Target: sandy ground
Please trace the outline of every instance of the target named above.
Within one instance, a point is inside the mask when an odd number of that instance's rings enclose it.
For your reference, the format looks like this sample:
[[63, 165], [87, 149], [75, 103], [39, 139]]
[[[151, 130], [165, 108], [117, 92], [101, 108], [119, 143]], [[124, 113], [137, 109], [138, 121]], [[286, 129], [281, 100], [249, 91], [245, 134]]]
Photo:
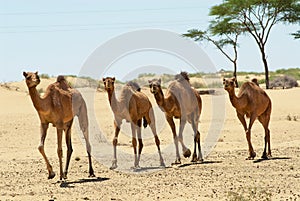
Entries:
[[[162, 150], [167, 166], [164, 170], [158, 167], [159, 163], [155, 145], [149, 129], [145, 129], [145, 146], [141, 161], [141, 171], [135, 172], [129, 168], [133, 163], [132, 149], [130, 143], [129, 127], [125, 124], [119, 139], [120, 146], [118, 146], [119, 168], [115, 171], [109, 170], [109, 166], [112, 156], [111, 142], [113, 133], [113, 117], [108, 102], [106, 93], [100, 92], [90, 94], [91, 103], [88, 101], [91, 119], [90, 128], [93, 147], [95, 178], [88, 178], [88, 164], [84, 145], [75, 125], [73, 131], [73, 152], [67, 181], [60, 182], [58, 176], [48, 181], [45, 163], [37, 149], [39, 142], [39, 119], [28, 94], [21, 91], [10, 91], [0, 87], [0, 200], [300, 200], [300, 89], [278, 90], [271, 90], [267, 91], [273, 103], [273, 109], [270, 126], [273, 159], [267, 160], [259, 160], [263, 150], [264, 132], [262, 126], [256, 121], [252, 131], [252, 142], [258, 156], [254, 161], [244, 160], [247, 156], [247, 144], [242, 127], [237, 118], [234, 109], [231, 105], [227, 94], [219, 95], [215, 97], [206, 95], [202, 96], [203, 108], [200, 125], [201, 139], [206, 155], [204, 164], [189, 164], [190, 159], [183, 159], [183, 165], [179, 167], [171, 167], [170, 163], [175, 160], [172, 136], [171, 132], [156, 104], [148, 89], [142, 89], [150, 98], [155, 110], [159, 134], [162, 144]], [[50, 126], [45, 149], [56, 173], [58, 173], [58, 161], [56, 151], [56, 139], [55, 128]], [[217, 144], [213, 149], [205, 148], [206, 137], [213, 134], [217, 140]], [[185, 141], [192, 149], [190, 126], [186, 126], [185, 135]], [[216, 124], [223, 112], [225, 116], [220, 134], [215, 128], [220, 124]], [[214, 103], [218, 103], [220, 108], [213, 110]], [[64, 145], [64, 157], [66, 148]]]

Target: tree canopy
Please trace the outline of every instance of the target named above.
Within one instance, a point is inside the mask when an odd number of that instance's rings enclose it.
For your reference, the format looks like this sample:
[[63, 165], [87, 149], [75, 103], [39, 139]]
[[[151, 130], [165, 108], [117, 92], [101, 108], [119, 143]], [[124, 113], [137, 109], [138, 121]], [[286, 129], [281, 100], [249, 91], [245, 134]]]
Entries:
[[[266, 88], [269, 88], [269, 81], [267, 56], [266, 54], [265, 47], [272, 29], [277, 23], [300, 23], [300, 0], [229, 0], [225, 0], [220, 4], [212, 7], [210, 11], [209, 15], [214, 17], [214, 20], [210, 22], [210, 25], [207, 31], [203, 31], [195, 29], [189, 30], [187, 34], [183, 34], [196, 40], [202, 40], [204, 39], [214, 43], [214, 44], [227, 58], [233, 62], [237, 60], [237, 51], [234, 58], [231, 57], [221, 49], [226, 45], [232, 45], [235, 51], [237, 47], [237, 37], [241, 34], [248, 34], [253, 37], [260, 51], [265, 71]], [[291, 34], [296, 38], [300, 38], [300, 29], [298, 32]], [[212, 36], [220, 36], [219, 40], [213, 40]]]

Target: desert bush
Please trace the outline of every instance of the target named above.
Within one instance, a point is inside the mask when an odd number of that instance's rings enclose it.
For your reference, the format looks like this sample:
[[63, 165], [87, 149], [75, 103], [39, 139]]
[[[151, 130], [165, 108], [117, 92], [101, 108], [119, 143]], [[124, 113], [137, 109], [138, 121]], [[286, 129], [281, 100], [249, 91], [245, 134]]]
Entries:
[[206, 86], [209, 88], [222, 88], [223, 87], [222, 82], [213, 82], [209, 84]]
[[297, 81], [294, 77], [288, 76], [284, 75], [286, 76], [281, 76], [276, 78], [272, 81], [270, 83], [270, 89], [279, 87], [285, 89], [287, 88], [298, 87], [298, 85]]
[[39, 77], [45, 79], [49, 79], [51, 77], [47, 74], [40, 74]]
[[205, 86], [203, 83], [195, 81], [196, 82], [193, 82], [191, 83], [192, 87], [197, 88], [195, 89], [200, 88], [206, 88], [206, 84]]
[[39, 94], [45, 93], [44, 92], [43, 88], [39, 88], [38, 91]]

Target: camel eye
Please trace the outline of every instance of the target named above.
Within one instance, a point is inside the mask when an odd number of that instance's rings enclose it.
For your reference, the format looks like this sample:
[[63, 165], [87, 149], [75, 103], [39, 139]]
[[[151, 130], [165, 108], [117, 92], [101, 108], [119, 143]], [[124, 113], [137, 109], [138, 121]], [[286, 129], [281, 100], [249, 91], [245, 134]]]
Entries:
[[30, 75], [29, 74], [26, 78], [27, 80], [31, 79], [32, 76]]

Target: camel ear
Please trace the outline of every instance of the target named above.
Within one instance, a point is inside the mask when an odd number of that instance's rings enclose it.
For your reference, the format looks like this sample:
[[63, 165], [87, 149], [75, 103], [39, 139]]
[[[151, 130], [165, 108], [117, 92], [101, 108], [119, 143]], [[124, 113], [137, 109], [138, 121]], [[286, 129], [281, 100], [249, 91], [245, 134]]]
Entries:
[[152, 82], [152, 80], [148, 80], [148, 83], [151, 84]]
[[225, 80], [227, 79], [223, 78], [223, 82], [227, 81]]
[[235, 82], [236, 80], [235, 76], [234, 78], [233, 76], [232, 81]]
[[36, 71], [35, 74], [38, 75], [38, 71]]
[[158, 79], [159, 84], [161, 84], [161, 78]]
[[23, 76], [26, 78], [28, 74], [25, 72], [23, 72]]
[[115, 77], [113, 77], [112, 80], [115, 81]]
[[102, 81], [105, 82], [106, 78], [102, 78]]

